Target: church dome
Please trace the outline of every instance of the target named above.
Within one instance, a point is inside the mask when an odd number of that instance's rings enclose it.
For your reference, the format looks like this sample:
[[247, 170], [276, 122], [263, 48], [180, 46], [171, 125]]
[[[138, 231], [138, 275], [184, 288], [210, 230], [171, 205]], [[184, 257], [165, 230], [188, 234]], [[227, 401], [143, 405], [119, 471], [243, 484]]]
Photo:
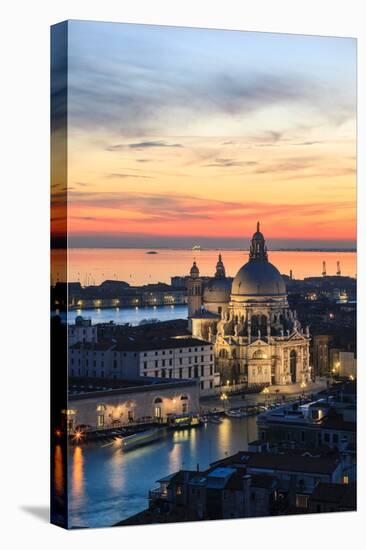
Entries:
[[283, 279], [277, 268], [267, 261], [259, 262], [252, 262], [250, 261], [240, 269], [234, 279], [232, 286], [232, 294], [235, 295], [258, 296], [279, 296], [286, 295], [286, 287]]
[[215, 303], [225, 303], [230, 301], [231, 285], [231, 280], [226, 278], [212, 278], [204, 289], [203, 298], [204, 302]]

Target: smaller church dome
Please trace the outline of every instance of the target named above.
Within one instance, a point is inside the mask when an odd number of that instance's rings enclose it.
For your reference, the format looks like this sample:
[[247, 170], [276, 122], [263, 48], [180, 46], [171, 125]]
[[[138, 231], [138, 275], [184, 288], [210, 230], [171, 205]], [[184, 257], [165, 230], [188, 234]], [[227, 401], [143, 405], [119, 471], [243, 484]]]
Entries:
[[199, 275], [199, 269], [196, 263], [196, 261], [194, 261], [190, 271], [190, 276], [194, 278], [198, 277]]

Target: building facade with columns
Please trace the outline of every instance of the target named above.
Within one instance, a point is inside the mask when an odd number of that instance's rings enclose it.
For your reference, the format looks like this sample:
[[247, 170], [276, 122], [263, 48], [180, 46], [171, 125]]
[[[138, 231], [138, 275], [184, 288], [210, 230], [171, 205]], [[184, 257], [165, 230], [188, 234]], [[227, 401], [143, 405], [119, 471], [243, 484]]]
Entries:
[[215, 277], [206, 285], [202, 282], [197, 264], [193, 264], [188, 282], [188, 301], [189, 325], [193, 336], [212, 342], [214, 346], [216, 368], [220, 371], [222, 384], [260, 385], [307, 383], [310, 379], [309, 351], [310, 339], [309, 329], [303, 330], [295, 312], [289, 308], [285, 283], [283, 278], [277, 268], [269, 262], [266, 244], [258, 223], [251, 242], [248, 262], [240, 268], [233, 280], [227, 277], [221, 255], [217, 264]]

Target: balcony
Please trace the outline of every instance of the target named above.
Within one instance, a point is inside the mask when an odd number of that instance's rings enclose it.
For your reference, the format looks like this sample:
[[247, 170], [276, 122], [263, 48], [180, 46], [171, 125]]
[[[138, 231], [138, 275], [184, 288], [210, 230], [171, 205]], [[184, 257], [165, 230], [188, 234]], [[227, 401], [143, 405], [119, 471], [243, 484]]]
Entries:
[[154, 489], [149, 491], [149, 500], [152, 501], [163, 500], [168, 501], [168, 491], [165, 489], [159, 487], [159, 488]]

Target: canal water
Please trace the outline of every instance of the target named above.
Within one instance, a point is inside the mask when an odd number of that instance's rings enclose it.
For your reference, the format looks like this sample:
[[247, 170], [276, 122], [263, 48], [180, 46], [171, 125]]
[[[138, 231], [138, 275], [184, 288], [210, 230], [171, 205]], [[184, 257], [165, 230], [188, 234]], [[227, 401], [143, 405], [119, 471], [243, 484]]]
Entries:
[[199, 428], [168, 433], [164, 439], [126, 453], [116, 444], [104, 448], [99, 444], [92, 444], [69, 447], [69, 514], [70, 527], [96, 527], [112, 525], [146, 508], [148, 504], [148, 491], [157, 486], [156, 481], [161, 478], [182, 468], [188, 469], [207, 468], [211, 462], [232, 454], [240, 450], [247, 450], [247, 442], [257, 438], [256, 416], [238, 419], [224, 418], [221, 424], [209, 423]]
[[161, 321], [166, 321], [176, 319], [187, 319], [188, 311], [187, 305], [169, 305], [165, 306], [157, 306], [130, 308], [115, 308], [87, 309], [69, 310], [67, 314], [68, 323], [74, 323], [75, 318], [80, 315], [86, 318], [91, 319], [93, 323], [107, 323], [111, 321], [120, 324], [129, 323], [133, 325], [138, 325], [141, 321], [154, 319]]

